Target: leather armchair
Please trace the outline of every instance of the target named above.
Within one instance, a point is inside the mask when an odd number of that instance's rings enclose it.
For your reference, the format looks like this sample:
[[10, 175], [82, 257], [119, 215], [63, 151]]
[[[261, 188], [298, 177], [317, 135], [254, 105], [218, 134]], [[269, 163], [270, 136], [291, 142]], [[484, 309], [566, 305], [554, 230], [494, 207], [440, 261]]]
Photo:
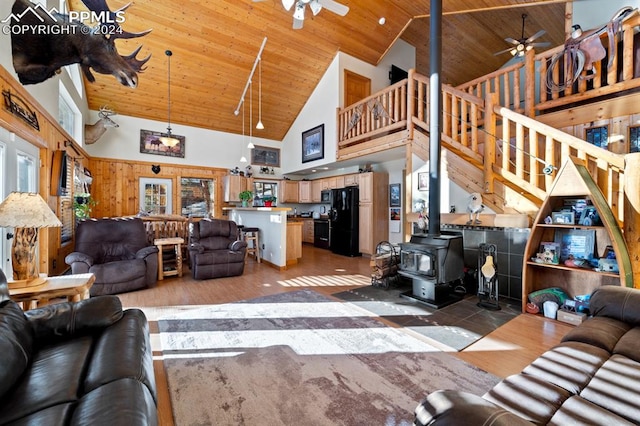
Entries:
[[145, 228], [141, 218], [121, 218], [109, 219], [87, 219], [79, 223], [77, 228], [74, 251], [65, 257], [65, 262], [72, 267], [72, 274], [93, 273], [97, 278], [90, 291], [91, 296], [110, 294], [114, 294], [156, 286], [158, 271], [157, 247], [148, 245]]
[[238, 240], [238, 231], [236, 223], [232, 221], [217, 219], [203, 219], [199, 221], [191, 223], [189, 227], [189, 257], [192, 274], [195, 279], [206, 279], [242, 275], [244, 268], [246, 250], [247, 246], [246, 242]]

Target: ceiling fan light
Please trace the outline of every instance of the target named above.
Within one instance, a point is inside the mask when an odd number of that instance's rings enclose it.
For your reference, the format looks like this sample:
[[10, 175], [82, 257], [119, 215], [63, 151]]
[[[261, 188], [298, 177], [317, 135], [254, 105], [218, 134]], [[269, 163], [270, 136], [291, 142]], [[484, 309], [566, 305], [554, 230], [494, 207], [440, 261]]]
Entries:
[[314, 16], [318, 14], [322, 9], [322, 5], [316, 0], [313, 0], [309, 5], [311, 9]]
[[510, 50], [510, 54], [513, 56], [515, 56], [518, 52], [516, 48]]
[[283, 7], [288, 11], [289, 11], [295, 2], [295, 0], [282, 0]]
[[525, 50], [528, 51], [533, 49], [533, 46], [529, 45], [527, 45]]
[[305, 10], [305, 6], [303, 3], [299, 2], [298, 4], [297, 2], [296, 8], [293, 15], [294, 19], [301, 21], [305, 20], [304, 19]]

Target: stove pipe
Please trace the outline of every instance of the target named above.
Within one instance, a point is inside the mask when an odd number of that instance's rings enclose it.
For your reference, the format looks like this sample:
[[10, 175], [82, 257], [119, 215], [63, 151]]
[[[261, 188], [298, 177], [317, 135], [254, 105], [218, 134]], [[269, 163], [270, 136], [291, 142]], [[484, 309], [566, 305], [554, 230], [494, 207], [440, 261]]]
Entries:
[[440, 235], [440, 195], [441, 191], [440, 184], [440, 167], [442, 112], [441, 104], [442, 92], [441, 76], [442, 38], [442, 0], [431, 0], [430, 5], [430, 101], [429, 148], [429, 208], [428, 235]]

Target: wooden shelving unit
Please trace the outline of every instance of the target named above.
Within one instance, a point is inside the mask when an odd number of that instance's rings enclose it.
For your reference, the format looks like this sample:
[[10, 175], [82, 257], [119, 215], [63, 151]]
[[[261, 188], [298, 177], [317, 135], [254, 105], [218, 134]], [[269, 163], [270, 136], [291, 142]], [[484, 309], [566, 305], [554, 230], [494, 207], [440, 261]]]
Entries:
[[[522, 308], [524, 313], [529, 294], [534, 291], [552, 287], [560, 287], [571, 296], [589, 294], [598, 287], [604, 285], [613, 285], [633, 287], [633, 279], [629, 254], [621, 230], [604, 197], [581, 160], [572, 157], [560, 170], [533, 224], [531, 234], [526, 246], [523, 269]], [[556, 233], [564, 230], [577, 230], [592, 231], [595, 236], [595, 256], [599, 258], [604, 257], [608, 246], [615, 252], [619, 273], [598, 271], [591, 268], [570, 267], [563, 264], [539, 263], [533, 260], [539, 251], [542, 242], [556, 242]], [[596, 210], [602, 223], [597, 226], [545, 223], [545, 218], [552, 216], [552, 212], [559, 211], [565, 204], [565, 200], [587, 199]]]

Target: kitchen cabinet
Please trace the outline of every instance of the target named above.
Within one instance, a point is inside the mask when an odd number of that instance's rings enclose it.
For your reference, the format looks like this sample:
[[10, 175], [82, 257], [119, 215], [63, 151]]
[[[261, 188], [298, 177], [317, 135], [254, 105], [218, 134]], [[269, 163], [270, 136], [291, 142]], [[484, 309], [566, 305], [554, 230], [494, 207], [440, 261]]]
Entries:
[[287, 180], [282, 180], [280, 186], [280, 196], [278, 202], [281, 203], [299, 203], [299, 189], [297, 181]]
[[351, 174], [349, 175], [345, 175], [344, 178], [344, 186], [357, 186], [359, 183], [358, 174]]
[[239, 193], [248, 189], [248, 185], [247, 178], [242, 176], [230, 175], [223, 176], [223, 180], [224, 202], [240, 202]]
[[286, 231], [286, 265], [298, 264], [298, 259], [302, 259], [302, 223], [298, 222], [287, 222]]
[[314, 223], [313, 219], [306, 219], [303, 221], [302, 234], [302, 240], [304, 243], [308, 243], [313, 244], [314, 242]]
[[312, 203], [312, 181], [298, 181], [298, 203]]
[[332, 189], [329, 187], [330, 183], [328, 178], [326, 178], [320, 180], [321, 190], [323, 190]]
[[315, 180], [311, 181], [311, 201], [314, 203], [320, 203], [321, 201], [322, 181], [320, 180]]
[[344, 188], [345, 186], [345, 182], [344, 175], [340, 175], [342, 176], [336, 176], [335, 181], [335, 188]]
[[370, 255], [374, 253], [378, 243], [388, 240], [389, 219], [388, 190], [388, 174], [376, 172], [358, 174], [359, 182], [359, 248], [361, 253]]
[[359, 192], [360, 202], [365, 203], [373, 201], [373, 192], [374, 188], [373, 185], [374, 173], [361, 173], [359, 179]]
[[[630, 257], [620, 228], [604, 197], [582, 161], [578, 159], [573, 159], [566, 162], [558, 174], [534, 221], [529, 239], [527, 241], [523, 263], [522, 288], [522, 310], [525, 311], [528, 295], [535, 291], [553, 287], [560, 287], [571, 297], [592, 293], [598, 286], [611, 285], [633, 287], [633, 278]], [[593, 251], [593, 256], [587, 256], [598, 260], [598, 267], [587, 263], [579, 267], [573, 262], [564, 262], [569, 253], [580, 251]], [[568, 206], [578, 206], [579, 203], [584, 213], [580, 213], [580, 219], [569, 220], [571, 215], [578, 216], [575, 208], [572, 214], [571, 210], [567, 221], [561, 211]], [[614, 257], [616, 261], [605, 263], [600, 269], [600, 259]], [[586, 216], [586, 212], [593, 214], [594, 209], [599, 220], [593, 215]], [[573, 248], [569, 243], [575, 240], [576, 244]], [[575, 259], [581, 264], [578, 254]]]

